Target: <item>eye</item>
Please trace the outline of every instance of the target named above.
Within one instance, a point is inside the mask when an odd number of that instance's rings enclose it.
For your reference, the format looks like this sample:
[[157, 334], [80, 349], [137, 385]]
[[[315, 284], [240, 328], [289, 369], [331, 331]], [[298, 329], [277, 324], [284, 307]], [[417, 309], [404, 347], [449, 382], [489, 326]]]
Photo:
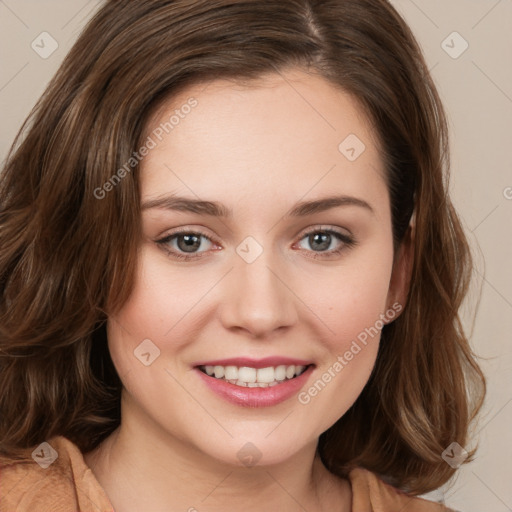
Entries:
[[185, 230], [179, 230], [167, 235], [163, 238], [155, 241], [161, 248], [166, 251], [168, 255], [180, 259], [187, 260], [200, 258], [203, 252], [207, 252], [214, 244], [208, 235], [199, 231]]
[[[312, 254], [311, 257], [316, 258], [326, 258], [340, 254], [342, 251], [355, 245], [356, 243], [355, 239], [351, 236], [330, 228], [328, 229], [317, 229], [304, 233], [299, 244], [300, 248], [317, 254]], [[308, 244], [311, 249], [310, 250], [303, 246]]]
[[[170, 257], [180, 260], [188, 261], [204, 257], [203, 253], [208, 253], [214, 246], [216, 251], [220, 248], [205, 232], [183, 229], [171, 233], [160, 239], [155, 241]], [[325, 229], [318, 229], [303, 233], [297, 245], [308, 253], [312, 253], [309, 257], [315, 259], [332, 257], [338, 255], [343, 251], [357, 244], [355, 239], [351, 236], [331, 228]], [[310, 249], [304, 246], [304, 244], [309, 245]]]

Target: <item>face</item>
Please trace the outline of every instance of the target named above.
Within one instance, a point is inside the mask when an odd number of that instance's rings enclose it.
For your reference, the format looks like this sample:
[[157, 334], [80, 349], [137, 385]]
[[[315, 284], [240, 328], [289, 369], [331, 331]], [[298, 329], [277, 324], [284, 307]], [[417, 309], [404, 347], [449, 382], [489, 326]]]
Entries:
[[108, 321], [109, 349], [123, 384], [123, 419], [221, 461], [240, 465], [245, 454], [260, 458], [260, 464], [279, 463], [312, 443], [347, 411], [361, 392], [375, 364], [381, 327], [399, 314], [401, 291], [394, 265], [390, 206], [383, 166], [372, 128], [353, 99], [321, 78], [295, 70], [243, 86], [220, 80], [193, 87], [168, 101], [147, 126], [148, 150], [140, 168], [143, 234], [134, 290], [126, 305]]

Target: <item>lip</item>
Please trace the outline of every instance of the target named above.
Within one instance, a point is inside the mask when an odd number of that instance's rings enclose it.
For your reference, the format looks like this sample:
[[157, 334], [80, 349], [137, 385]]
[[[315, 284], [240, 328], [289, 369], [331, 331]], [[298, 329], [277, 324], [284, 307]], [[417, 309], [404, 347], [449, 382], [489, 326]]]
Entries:
[[[279, 404], [297, 394], [305, 384], [316, 366], [310, 364], [303, 373], [299, 376], [271, 387], [261, 388], [257, 387], [251, 388], [239, 386], [217, 378], [209, 376], [196, 367], [194, 370], [210, 390], [229, 402], [244, 407], [267, 407]], [[258, 368], [275, 365], [268, 363], [268, 358], [257, 362], [264, 364]], [[218, 365], [227, 366], [231, 365], [237, 366], [241, 359], [222, 360], [225, 361], [237, 361], [237, 364], [220, 364], [217, 360]], [[280, 357], [279, 361], [285, 360]], [[244, 364], [240, 366], [251, 366]]]
[[313, 364], [313, 362], [305, 360], [278, 356], [273, 356], [260, 359], [256, 359], [247, 357], [232, 358], [206, 361], [207, 360], [194, 363], [193, 367], [206, 366], [226, 366], [249, 367], [259, 369], [273, 366], [274, 367], [282, 365], [288, 366], [292, 365], [299, 366], [307, 366]]

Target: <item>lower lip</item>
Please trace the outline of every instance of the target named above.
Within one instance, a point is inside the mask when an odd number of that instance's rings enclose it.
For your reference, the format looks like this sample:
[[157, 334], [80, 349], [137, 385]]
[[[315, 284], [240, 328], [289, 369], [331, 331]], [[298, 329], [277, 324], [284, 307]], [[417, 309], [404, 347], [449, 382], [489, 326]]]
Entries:
[[218, 395], [230, 402], [240, 406], [251, 407], [266, 407], [278, 404], [297, 394], [304, 385], [314, 369], [312, 364], [299, 376], [276, 385], [264, 388], [254, 387], [252, 388], [239, 386], [230, 383], [224, 380], [209, 376], [197, 368], [195, 368], [196, 371], [208, 387]]

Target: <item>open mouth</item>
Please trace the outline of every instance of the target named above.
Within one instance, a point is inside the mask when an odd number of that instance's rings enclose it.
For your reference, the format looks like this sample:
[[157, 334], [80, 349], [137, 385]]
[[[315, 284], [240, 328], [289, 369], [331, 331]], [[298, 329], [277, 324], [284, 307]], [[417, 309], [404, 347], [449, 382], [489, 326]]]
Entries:
[[273, 367], [260, 368], [229, 366], [216, 366], [202, 365], [197, 368], [207, 375], [213, 378], [226, 381], [231, 384], [242, 387], [261, 388], [276, 386], [293, 379], [299, 376], [307, 370], [311, 365], [304, 366], [294, 365], [281, 365]]

